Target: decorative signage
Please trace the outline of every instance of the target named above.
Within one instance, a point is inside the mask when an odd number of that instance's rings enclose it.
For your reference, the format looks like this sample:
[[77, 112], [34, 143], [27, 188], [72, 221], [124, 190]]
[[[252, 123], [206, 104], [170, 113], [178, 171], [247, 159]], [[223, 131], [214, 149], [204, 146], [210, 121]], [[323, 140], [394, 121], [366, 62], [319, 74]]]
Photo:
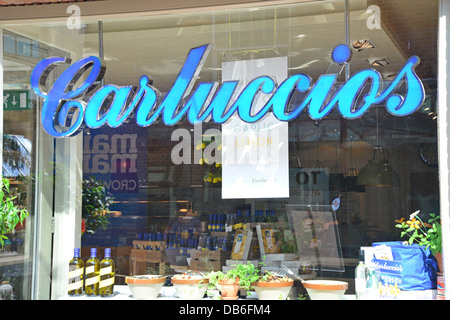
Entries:
[[313, 167], [309, 168], [289, 168], [289, 179], [290, 187], [289, 202], [290, 204], [305, 203], [324, 206], [329, 204], [330, 195], [329, 188], [329, 173], [327, 168], [316, 168]]
[[[253, 198], [274, 198], [289, 197], [289, 176], [288, 123], [277, 119], [272, 113], [268, 113], [264, 118], [254, 123], [245, 122], [235, 115], [222, 125], [222, 195], [222, 199]], [[272, 79], [278, 82], [284, 81], [287, 77], [287, 57], [283, 57], [227, 62], [222, 63], [222, 81], [233, 80], [238, 80], [244, 83], [250, 82], [254, 78], [262, 74], [270, 74]], [[261, 95], [253, 103], [254, 109], [265, 105], [265, 96]]]
[[[247, 84], [235, 100], [234, 94], [242, 83], [238, 81], [226, 81], [219, 86], [219, 82], [200, 83], [191, 94], [192, 88], [212, 45], [208, 44], [190, 50], [178, 76], [165, 98], [160, 102], [160, 92], [149, 84], [149, 78], [145, 75], [140, 78], [139, 87], [106, 85], [95, 91], [87, 102], [82, 99], [93, 91], [103, 77], [106, 69], [99, 58], [92, 56], [84, 58], [70, 65], [55, 81], [50, 89], [45, 92], [45, 86], [49, 73], [60, 64], [70, 64], [71, 60], [67, 58], [55, 57], [44, 59], [36, 65], [31, 76], [31, 85], [36, 94], [44, 99], [41, 116], [44, 129], [52, 136], [63, 137], [77, 134], [85, 125], [91, 128], [98, 128], [106, 124], [113, 128], [121, 125], [134, 112], [137, 125], [145, 127], [151, 125], [160, 116], [166, 125], [174, 125], [184, 116], [193, 124], [205, 121], [209, 117], [218, 124], [225, 123], [233, 114], [237, 114], [243, 121], [253, 123], [261, 119], [270, 111], [280, 121], [289, 121], [296, 118], [305, 110], [313, 120], [323, 119], [336, 107], [344, 119], [358, 119], [374, 105], [384, 102], [387, 110], [395, 116], [406, 116], [417, 110], [423, 102], [425, 95], [423, 85], [414, 70], [421, 60], [416, 55], [408, 59], [393, 81], [386, 88], [382, 88], [382, 76], [378, 71], [371, 69], [364, 69], [355, 74], [336, 91], [337, 74], [322, 74], [314, 84], [309, 76], [302, 74], [292, 75], [278, 85], [275, 80], [268, 76], [261, 76], [254, 79]], [[347, 63], [351, 57], [351, 50], [344, 45], [339, 45], [333, 50], [332, 57], [336, 63]], [[304, 98], [297, 106], [290, 106], [290, 98], [295, 91], [306, 94]], [[257, 95], [265, 95], [268, 102], [258, 110], [254, 110], [253, 102]], [[370, 84], [370, 89], [361, 102], [356, 102], [357, 97], [366, 84]], [[407, 89], [403, 97], [396, 92], [405, 81]], [[83, 75], [86, 80], [76, 87], [78, 81]]]
[[85, 131], [83, 135], [83, 173], [86, 178], [91, 176], [104, 182], [105, 187], [108, 192], [113, 193], [115, 198], [118, 198], [118, 194], [139, 193], [139, 181], [147, 178], [147, 152], [139, 152], [139, 150], [145, 149], [148, 138], [145, 128], [138, 127], [133, 122], [118, 128], [111, 128], [105, 127], [98, 130]]

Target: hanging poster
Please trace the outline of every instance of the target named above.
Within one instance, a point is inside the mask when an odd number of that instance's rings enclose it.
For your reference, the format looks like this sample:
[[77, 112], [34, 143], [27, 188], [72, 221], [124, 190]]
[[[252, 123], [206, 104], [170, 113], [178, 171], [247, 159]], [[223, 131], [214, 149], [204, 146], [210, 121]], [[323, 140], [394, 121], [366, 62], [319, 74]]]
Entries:
[[[271, 113], [267, 113], [262, 119], [253, 123], [248, 123], [235, 116], [222, 125], [222, 199], [250, 198], [284, 198], [289, 197], [288, 139], [288, 123], [280, 121]], [[287, 78], [287, 58], [283, 57], [273, 58], [227, 62], [222, 65], [222, 81], [240, 80], [245, 84], [258, 77], [269, 76], [279, 84]], [[261, 93], [255, 98], [253, 110], [260, 110], [266, 103], [269, 96]]]

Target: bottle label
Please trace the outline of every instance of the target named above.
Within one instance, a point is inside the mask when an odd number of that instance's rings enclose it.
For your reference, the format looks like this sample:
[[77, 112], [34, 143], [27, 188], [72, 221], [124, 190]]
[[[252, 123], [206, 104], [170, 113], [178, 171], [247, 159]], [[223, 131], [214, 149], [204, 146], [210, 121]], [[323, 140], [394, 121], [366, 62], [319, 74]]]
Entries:
[[97, 284], [100, 280], [100, 276], [94, 276], [90, 278], [87, 278], [85, 284], [86, 286], [93, 285]]
[[236, 242], [234, 250], [234, 253], [239, 253], [240, 251], [241, 246], [243, 241], [243, 236], [241, 235], [239, 235]]
[[103, 275], [112, 273], [112, 266], [108, 266], [108, 267], [101, 268], [100, 271], [100, 276]]
[[70, 279], [78, 277], [82, 275], [83, 273], [83, 268], [79, 268], [72, 271], [69, 271], [68, 276], [69, 281]]
[[109, 286], [114, 284], [115, 278], [116, 277], [112, 277], [104, 280], [101, 280], [99, 286], [100, 288]]
[[86, 267], [86, 274], [93, 273], [95, 272], [95, 266], [94, 265]]
[[83, 281], [81, 280], [82, 281], [78, 281], [73, 283], [69, 283], [68, 286], [68, 291], [77, 290], [77, 289], [81, 289], [83, 285]]

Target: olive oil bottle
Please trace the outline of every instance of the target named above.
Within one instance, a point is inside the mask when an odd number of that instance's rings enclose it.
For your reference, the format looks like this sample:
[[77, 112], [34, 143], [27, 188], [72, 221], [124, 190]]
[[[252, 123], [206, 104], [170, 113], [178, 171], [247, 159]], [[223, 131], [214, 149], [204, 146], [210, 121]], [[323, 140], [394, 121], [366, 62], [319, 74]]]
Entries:
[[72, 259], [69, 263], [68, 284], [68, 296], [78, 296], [83, 295], [84, 291], [83, 292], [84, 263], [80, 256], [80, 248], [74, 248], [74, 255]]
[[115, 263], [111, 256], [111, 251], [110, 247], [105, 249], [105, 254], [103, 259], [100, 263], [100, 269], [99, 273], [100, 275], [99, 290], [100, 296], [105, 297], [113, 296], [114, 292], [115, 270]]
[[99, 273], [99, 267], [100, 263], [97, 257], [97, 248], [91, 248], [91, 252], [90, 257], [86, 262], [85, 269], [86, 273], [85, 286], [85, 292], [87, 296], [97, 296], [99, 293], [99, 282], [100, 278]]

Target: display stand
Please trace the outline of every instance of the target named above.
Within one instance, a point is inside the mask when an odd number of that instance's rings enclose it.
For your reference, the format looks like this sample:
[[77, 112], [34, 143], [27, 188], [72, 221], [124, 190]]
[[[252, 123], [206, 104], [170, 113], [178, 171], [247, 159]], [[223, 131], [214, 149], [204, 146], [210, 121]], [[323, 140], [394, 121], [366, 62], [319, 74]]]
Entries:
[[[239, 239], [241, 232], [235, 236], [235, 242], [240, 241], [244, 241], [244, 249], [238, 246], [243, 251], [240, 256], [236, 250], [234, 256], [232, 251], [231, 259], [226, 260], [226, 264], [221, 269], [225, 272], [231, 269], [237, 264], [242, 264], [251, 263], [261, 270], [262, 272], [271, 271], [283, 274], [287, 273], [283, 266], [295, 274], [300, 275], [304, 279], [311, 279], [316, 277], [316, 273], [313, 269], [311, 260], [301, 260], [297, 254], [293, 253], [278, 253], [278, 247], [275, 241], [274, 235], [278, 231], [276, 227], [277, 223], [266, 223], [249, 223], [246, 227], [248, 237]], [[259, 255], [258, 260], [248, 254], [255, 251], [255, 245], [259, 250]], [[237, 249], [234, 243], [233, 250]], [[256, 240], [251, 235], [256, 235]]]
[[331, 205], [293, 205], [287, 205], [288, 216], [296, 235], [296, 239], [299, 256], [310, 260], [314, 269], [320, 272], [325, 271], [344, 272], [345, 270], [343, 259], [342, 250], [339, 236], [337, 220], [333, 209]]

